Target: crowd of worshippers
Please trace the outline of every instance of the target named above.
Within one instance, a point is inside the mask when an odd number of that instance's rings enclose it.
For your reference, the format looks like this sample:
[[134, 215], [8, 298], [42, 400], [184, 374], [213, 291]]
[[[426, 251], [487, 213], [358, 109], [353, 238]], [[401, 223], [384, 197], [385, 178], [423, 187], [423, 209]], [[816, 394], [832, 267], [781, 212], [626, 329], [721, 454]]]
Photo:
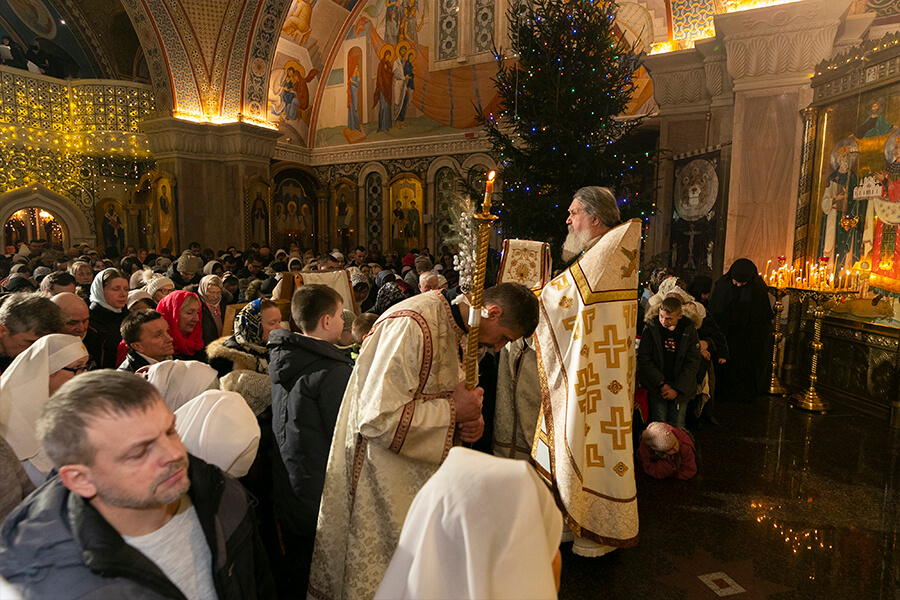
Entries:
[[60, 78], [65, 78], [71, 76], [69, 62], [59, 58], [41, 48], [40, 39], [35, 39], [25, 50], [9, 36], [3, 35], [0, 39], [0, 64], [11, 67], [31, 71], [29, 72]]
[[[260, 247], [216, 253], [193, 243], [178, 257], [130, 248], [110, 259], [85, 246], [64, 250], [36, 239], [0, 261], [0, 516], [0, 597], [277, 598], [323, 597], [309, 581], [311, 569], [327, 580], [338, 561], [362, 560], [355, 549], [315, 535], [350, 496], [358, 507], [352, 517], [371, 524], [361, 535], [367, 552], [382, 552], [390, 563], [378, 589], [343, 590], [343, 597], [555, 597], [559, 588], [562, 517], [548, 488], [525, 462], [493, 459], [491, 424], [494, 392], [484, 381], [473, 391], [458, 383], [448, 398], [440, 392], [444, 381], [459, 381], [458, 344], [472, 320], [449, 250], [437, 260], [425, 249], [400, 256], [357, 247], [349, 255]], [[716, 285], [702, 276], [687, 284], [665, 270], [654, 272], [640, 301], [638, 376], [649, 410], [645, 431], [636, 433], [637, 459], [648, 477], [690, 479], [698, 473], [697, 447], [687, 428], [715, 422], [715, 399], [750, 400], [765, 389], [765, 336], [772, 314], [764, 284], [751, 261], [738, 260]], [[417, 482], [414, 502], [398, 516], [404, 527], [398, 544], [386, 544], [363, 498], [380, 490], [366, 478], [378, 476], [380, 445], [344, 445], [357, 429], [390, 449], [427, 442], [446, 458], [435, 475]], [[531, 337], [538, 323], [538, 300], [530, 289], [505, 282], [485, 289], [479, 339], [488, 359], [514, 340]], [[449, 400], [458, 439], [446, 439], [423, 426], [427, 440], [397, 435], [404, 423], [427, 423], [433, 408], [403, 411], [404, 396]], [[290, 273], [347, 271], [359, 317], [345, 307], [345, 297], [328, 285], [304, 283], [292, 293], [286, 313], [272, 298]], [[374, 392], [387, 398], [397, 395], [399, 425], [389, 416], [341, 407]], [[404, 350], [422, 341], [425, 330], [435, 332], [428, 371], [404, 362]], [[350, 490], [326, 479], [326, 469], [356, 474]], [[228, 329], [224, 320], [230, 304], [241, 305]], [[452, 448], [462, 440], [475, 449]]]

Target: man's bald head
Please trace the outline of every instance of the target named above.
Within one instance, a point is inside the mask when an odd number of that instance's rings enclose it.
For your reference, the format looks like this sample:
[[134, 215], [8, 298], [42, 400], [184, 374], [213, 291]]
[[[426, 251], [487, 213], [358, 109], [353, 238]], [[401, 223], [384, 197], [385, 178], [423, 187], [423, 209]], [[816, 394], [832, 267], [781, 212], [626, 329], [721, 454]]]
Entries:
[[86, 304], [80, 297], [73, 293], [67, 292], [62, 292], [50, 298], [61, 310], [64, 324], [60, 333], [77, 336], [83, 339], [87, 332], [90, 316], [89, 310]]

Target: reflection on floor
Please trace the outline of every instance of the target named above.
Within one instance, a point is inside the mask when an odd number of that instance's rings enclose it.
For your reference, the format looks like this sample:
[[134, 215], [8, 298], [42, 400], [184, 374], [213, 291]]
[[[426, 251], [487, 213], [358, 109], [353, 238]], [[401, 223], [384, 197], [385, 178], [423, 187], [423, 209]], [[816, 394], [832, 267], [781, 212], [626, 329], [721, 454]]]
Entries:
[[810, 414], [790, 408], [784, 399], [762, 398], [747, 404], [720, 403], [718, 414], [721, 425], [693, 430], [701, 453], [700, 474], [693, 482], [657, 481], [638, 473], [640, 544], [634, 548], [618, 550], [602, 558], [586, 559], [571, 554], [571, 544], [564, 544], [561, 599], [616, 598], [713, 600], [722, 597], [781, 600], [814, 599], [883, 599], [900, 597], [900, 510], [900, 430], [837, 405], [828, 415]]

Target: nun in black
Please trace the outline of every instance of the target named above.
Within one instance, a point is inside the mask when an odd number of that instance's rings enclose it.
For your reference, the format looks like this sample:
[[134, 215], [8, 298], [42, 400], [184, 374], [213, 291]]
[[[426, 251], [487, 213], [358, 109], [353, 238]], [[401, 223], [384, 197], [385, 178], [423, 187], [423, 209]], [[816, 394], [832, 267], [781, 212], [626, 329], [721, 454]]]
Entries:
[[739, 259], [733, 263], [730, 269], [716, 284], [709, 301], [710, 312], [726, 337], [730, 355], [729, 360], [724, 364], [718, 385], [720, 392], [719, 397], [727, 401], [751, 401], [767, 391], [766, 378], [771, 356], [773, 310], [771, 306], [766, 285], [753, 262], [748, 259]]

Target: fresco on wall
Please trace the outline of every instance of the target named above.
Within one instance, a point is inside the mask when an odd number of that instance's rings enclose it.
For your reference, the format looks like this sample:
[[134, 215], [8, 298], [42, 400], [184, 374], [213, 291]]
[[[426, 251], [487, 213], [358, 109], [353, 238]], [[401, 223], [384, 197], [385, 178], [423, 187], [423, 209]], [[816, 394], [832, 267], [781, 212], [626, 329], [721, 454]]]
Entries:
[[390, 236], [390, 243], [386, 246], [401, 255], [414, 248], [421, 249], [423, 228], [422, 217], [423, 196], [421, 183], [416, 177], [406, 176], [396, 180], [390, 185], [389, 205], [386, 215], [389, 220], [389, 226], [384, 229]]
[[[350, 25], [318, 92], [317, 111], [314, 117], [315, 147], [352, 144], [364, 141], [380, 141], [455, 132], [478, 127], [477, 119], [478, 107], [485, 111], [495, 106], [496, 96], [491, 79], [496, 73], [496, 64], [490, 57], [490, 44], [493, 38], [495, 12], [491, 11], [483, 42], [485, 47], [470, 56], [472, 64], [455, 68], [453, 61], [446, 61], [431, 71], [428, 66], [435, 60], [433, 4], [422, 0], [369, 0], [352, 12]], [[469, 10], [473, 5], [462, 3], [457, 10]]]
[[285, 136], [285, 141], [303, 146], [307, 144], [310, 123], [314, 102], [328, 55], [343, 25], [356, 4], [356, 0], [292, 0], [280, 34], [269, 82], [267, 119], [275, 124]]
[[347, 182], [342, 182], [334, 189], [333, 212], [332, 222], [337, 247], [346, 255], [358, 245], [358, 233], [355, 186]]
[[272, 196], [271, 209], [272, 246], [286, 248], [295, 243], [303, 250], [310, 249], [317, 250], [316, 221], [316, 198], [307, 176], [303, 172], [291, 170], [279, 173], [275, 178], [275, 190]]
[[900, 117], [900, 91], [886, 90], [840, 101], [829, 109], [818, 151], [818, 184], [814, 192], [813, 204], [816, 209], [818, 238], [816, 248], [818, 257], [827, 257], [831, 269], [844, 273], [859, 273], [861, 284], [877, 292], [900, 297], [900, 245], [897, 241], [900, 224], [900, 145], [898, 141]]

